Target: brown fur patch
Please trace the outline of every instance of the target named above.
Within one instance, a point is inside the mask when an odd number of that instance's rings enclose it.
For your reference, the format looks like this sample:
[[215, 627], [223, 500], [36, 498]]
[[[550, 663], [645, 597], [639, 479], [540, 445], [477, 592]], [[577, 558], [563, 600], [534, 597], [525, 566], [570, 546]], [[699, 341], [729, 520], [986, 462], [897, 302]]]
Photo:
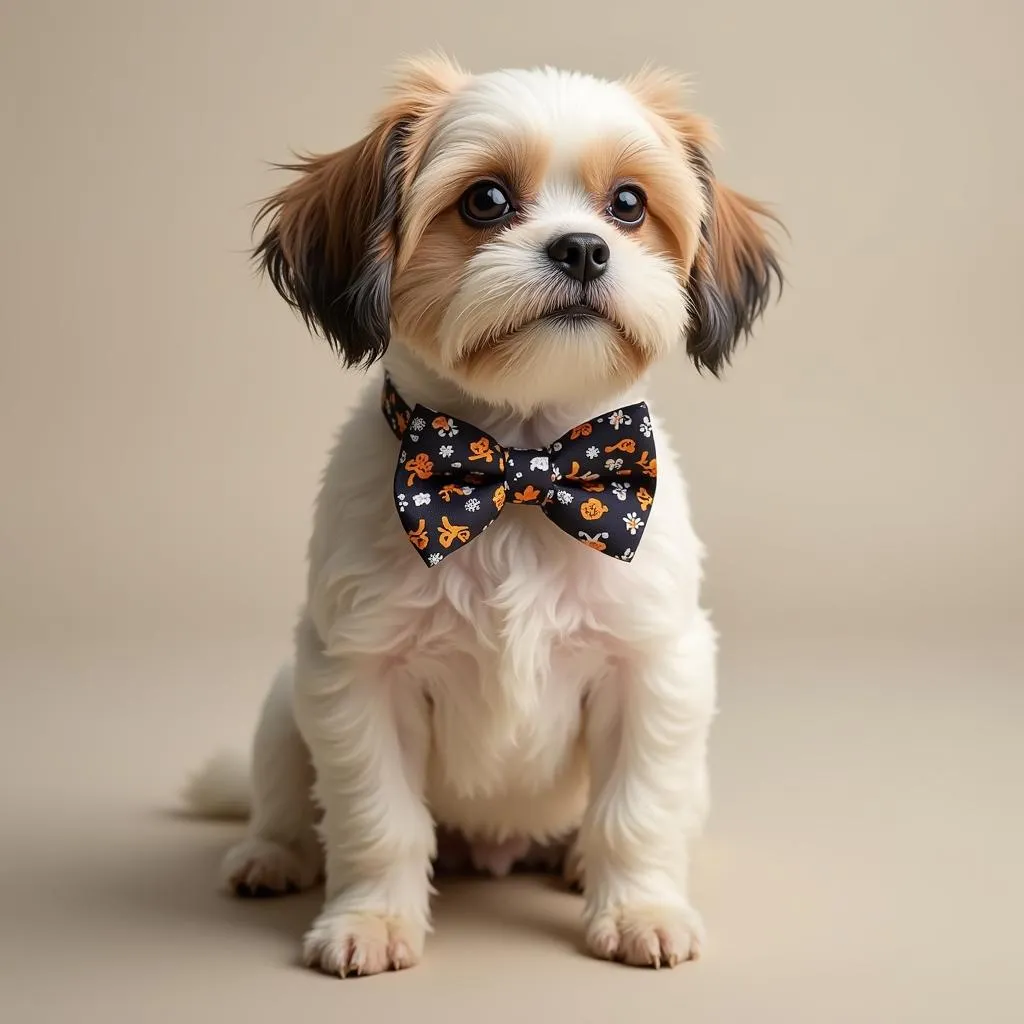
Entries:
[[677, 147], [698, 176], [708, 205], [702, 219], [701, 242], [686, 278], [695, 316], [687, 342], [688, 351], [696, 363], [716, 373], [727, 362], [740, 337], [750, 333], [753, 323], [764, 311], [775, 286], [781, 287], [782, 277], [776, 252], [765, 228], [765, 221], [779, 222], [766, 206], [717, 182], [711, 167], [710, 152], [717, 139], [709, 122], [684, 108], [685, 82], [680, 77], [658, 69], [648, 69], [622, 83], [640, 100], [657, 132]]
[[380, 112], [378, 120], [387, 123], [395, 123], [402, 120], [416, 121], [416, 130], [406, 142], [402, 187], [406, 190], [421, 166], [438, 119], [452, 97], [471, 77], [449, 58], [439, 53], [406, 60], [398, 65], [389, 103]]
[[677, 145], [666, 151], [643, 145], [624, 147], [619, 140], [599, 140], [586, 148], [581, 156], [579, 171], [584, 186], [593, 197], [596, 205], [604, 212], [613, 190], [619, 184], [637, 184], [646, 193], [648, 203], [645, 221], [637, 228], [612, 224], [619, 230], [641, 241], [649, 250], [669, 256], [679, 264], [682, 277], [694, 258], [700, 241], [700, 225], [705, 214], [704, 200], [696, 181], [695, 174], [685, 155]]
[[780, 224], [779, 218], [763, 204], [714, 180], [712, 185], [714, 216], [711, 246], [714, 252], [717, 280], [726, 291], [736, 294], [742, 286], [743, 267], [762, 265], [775, 259], [770, 240], [764, 226], [765, 221]]
[[519, 205], [529, 204], [539, 190], [549, 161], [551, 145], [550, 141], [538, 135], [509, 135], [493, 140], [482, 140], [477, 148], [457, 161], [439, 153], [435, 161], [444, 171], [434, 176], [425, 174], [416, 188], [412, 200], [406, 204], [401, 230], [402, 251], [398, 266], [401, 270], [412, 257], [429, 225], [446, 210], [454, 206], [467, 188], [477, 181], [492, 179], [504, 185], [511, 191], [509, 198]]
[[322, 333], [349, 364], [372, 362], [384, 352], [390, 336], [389, 298], [392, 268], [397, 248], [397, 226], [403, 190], [412, 178], [432, 132], [434, 121], [465, 76], [450, 62], [438, 57], [407, 63], [394, 86], [392, 100], [378, 116], [371, 131], [360, 142], [332, 154], [306, 156], [284, 168], [300, 175], [263, 204], [255, 224], [266, 224], [266, 232], [254, 255], [284, 298], [301, 314], [309, 327]]
[[717, 146], [717, 137], [711, 122], [687, 109], [684, 102], [688, 91], [686, 77], [662, 68], [649, 67], [634, 75], [622, 80], [621, 84], [637, 98], [648, 112], [652, 124], [666, 142], [688, 144], [708, 153]]
[[412, 252], [406, 251], [407, 261], [396, 276], [392, 294], [393, 316], [404, 340], [428, 355], [435, 357], [438, 332], [449, 303], [459, 283], [464, 267], [484, 238], [485, 234], [465, 224], [456, 208], [449, 206], [425, 227], [418, 244]]

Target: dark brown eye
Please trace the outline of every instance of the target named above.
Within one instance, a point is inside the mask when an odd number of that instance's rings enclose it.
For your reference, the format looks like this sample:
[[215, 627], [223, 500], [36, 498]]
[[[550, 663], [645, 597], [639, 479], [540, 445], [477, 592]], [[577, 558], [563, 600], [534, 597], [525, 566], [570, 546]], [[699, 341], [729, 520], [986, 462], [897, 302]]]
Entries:
[[463, 195], [460, 202], [460, 213], [467, 222], [475, 226], [493, 226], [510, 217], [514, 210], [504, 187], [492, 181], [482, 181], [471, 186]]
[[609, 215], [620, 223], [631, 226], [638, 226], [644, 218], [646, 207], [646, 198], [644, 194], [639, 188], [632, 186], [622, 186], [615, 190], [608, 208]]

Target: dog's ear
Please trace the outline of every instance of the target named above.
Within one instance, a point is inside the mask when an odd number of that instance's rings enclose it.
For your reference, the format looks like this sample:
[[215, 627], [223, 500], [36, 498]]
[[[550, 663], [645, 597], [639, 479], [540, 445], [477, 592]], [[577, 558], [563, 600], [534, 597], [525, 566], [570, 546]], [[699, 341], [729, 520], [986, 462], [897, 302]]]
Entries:
[[755, 321], [763, 314], [775, 290], [781, 290], [783, 279], [776, 252], [764, 226], [765, 221], [776, 219], [762, 204], [720, 184], [708, 170], [704, 186], [709, 206], [701, 230], [701, 242], [688, 281], [692, 320], [687, 337], [687, 352], [698, 368], [707, 368], [716, 376], [728, 362], [739, 340], [750, 333]]
[[253, 226], [264, 233], [252, 256], [282, 296], [300, 314], [310, 330], [323, 336], [347, 365], [369, 365], [384, 354], [390, 339], [392, 271], [398, 245], [402, 197], [423, 156], [433, 120], [446, 99], [466, 76], [444, 57], [433, 56], [405, 63], [396, 82], [392, 100], [365, 138], [340, 152], [308, 157], [282, 168], [299, 176], [263, 204]]
[[687, 336], [687, 352], [698, 368], [706, 368], [716, 375], [728, 361], [739, 340], [750, 332], [756, 319], [764, 312], [774, 290], [781, 290], [783, 279], [775, 249], [766, 232], [766, 222], [779, 220], [763, 205], [718, 183], [712, 169], [710, 154], [716, 143], [714, 130], [708, 122], [687, 109], [684, 99], [688, 87], [684, 78], [663, 69], [650, 66], [624, 83], [654, 116], [655, 127], [681, 147], [681, 155], [697, 175], [704, 201], [700, 216], [700, 238], [686, 284], [691, 304], [691, 322]]
[[310, 158], [281, 168], [298, 172], [301, 176], [265, 202], [257, 217], [257, 224], [266, 223], [265, 233], [253, 256], [286, 301], [297, 310], [311, 331], [321, 334], [348, 365], [370, 364], [384, 353], [390, 337], [390, 287], [396, 217], [398, 212], [402, 147], [409, 127], [399, 121], [397, 125], [377, 128], [367, 138], [338, 153]]

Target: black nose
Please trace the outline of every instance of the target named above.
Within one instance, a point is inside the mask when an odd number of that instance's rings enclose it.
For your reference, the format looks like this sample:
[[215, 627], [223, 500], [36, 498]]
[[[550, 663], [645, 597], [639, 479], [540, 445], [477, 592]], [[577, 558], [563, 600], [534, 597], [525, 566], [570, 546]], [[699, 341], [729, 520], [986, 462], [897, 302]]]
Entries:
[[548, 246], [547, 253], [550, 259], [571, 277], [583, 284], [595, 280], [604, 274], [608, 266], [610, 255], [606, 242], [596, 234], [588, 233], [570, 233], [558, 237]]

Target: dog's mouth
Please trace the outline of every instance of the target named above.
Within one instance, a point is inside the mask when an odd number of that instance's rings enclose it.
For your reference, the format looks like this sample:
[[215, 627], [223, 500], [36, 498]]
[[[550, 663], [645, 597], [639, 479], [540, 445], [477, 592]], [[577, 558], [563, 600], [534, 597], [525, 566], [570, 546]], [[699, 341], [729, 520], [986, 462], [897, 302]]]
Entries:
[[602, 321], [609, 322], [607, 317], [595, 307], [585, 303], [574, 303], [553, 308], [543, 313], [537, 320], [558, 323], [568, 325], [580, 325], [589, 321]]
[[579, 301], [558, 304], [511, 323], [502, 324], [500, 328], [482, 337], [459, 358], [461, 363], [471, 362], [484, 352], [500, 349], [514, 342], [519, 334], [535, 327], [555, 328], [569, 335], [582, 335], [599, 326], [610, 328], [623, 344], [632, 349], [640, 351], [643, 347], [633, 332], [609, 310], [591, 302]]

